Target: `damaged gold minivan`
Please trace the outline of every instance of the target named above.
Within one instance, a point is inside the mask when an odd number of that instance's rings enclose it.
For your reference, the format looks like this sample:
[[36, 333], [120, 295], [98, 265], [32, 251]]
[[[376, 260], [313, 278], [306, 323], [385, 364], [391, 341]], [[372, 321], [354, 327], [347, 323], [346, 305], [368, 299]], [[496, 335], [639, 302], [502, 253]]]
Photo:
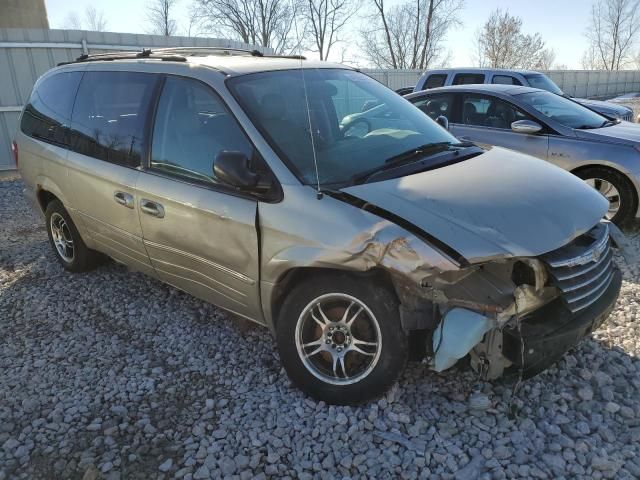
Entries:
[[[404, 99], [362, 73], [335, 64], [217, 49], [167, 49], [84, 57], [48, 72], [39, 80], [24, 111], [14, 147], [28, 196], [44, 215], [53, 250], [66, 270], [85, 271], [107, 256], [241, 316], [267, 326], [275, 335], [282, 363], [293, 382], [311, 396], [331, 403], [352, 404], [378, 397], [396, 381], [408, 361], [410, 345], [440, 372], [468, 354], [472, 367], [487, 380], [515, 371], [529, 377], [545, 369], [604, 321], [616, 302], [622, 277], [613, 260], [612, 244], [619, 231], [602, 219], [608, 208], [607, 200], [575, 176], [542, 161], [500, 148], [486, 150], [458, 140]], [[380, 114], [355, 115], [384, 103]]]

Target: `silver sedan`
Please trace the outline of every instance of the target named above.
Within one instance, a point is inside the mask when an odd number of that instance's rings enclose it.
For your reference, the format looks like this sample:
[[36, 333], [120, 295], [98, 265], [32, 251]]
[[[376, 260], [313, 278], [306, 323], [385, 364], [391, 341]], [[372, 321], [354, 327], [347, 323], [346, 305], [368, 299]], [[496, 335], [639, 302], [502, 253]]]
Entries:
[[639, 215], [638, 202], [640, 187], [640, 125], [603, 116], [569, 99], [541, 90], [527, 87], [498, 85], [466, 85], [439, 88], [407, 95], [407, 99], [434, 119], [442, 116], [447, 118], [450, 131], [459, 138], [480, 144], [500, 146], [526, 153], [555, 164], [573, 173], [595, 188], [610, 201], [610, 206], [607, 217], [620, 225]]

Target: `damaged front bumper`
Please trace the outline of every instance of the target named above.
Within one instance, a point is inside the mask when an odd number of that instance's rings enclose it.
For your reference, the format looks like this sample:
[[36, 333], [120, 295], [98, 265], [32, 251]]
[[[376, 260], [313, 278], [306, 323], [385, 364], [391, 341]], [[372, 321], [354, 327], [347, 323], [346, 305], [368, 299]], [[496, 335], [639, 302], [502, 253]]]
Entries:
[[451, 366], [459, 359], [469, 354], [472, 368], [484, 379], [494, 379], [514, 371], [528, 378], [546, 369], [583, 338], [603, 323], [615, 305], [621, 286], [622, 276], [613, 259], [612, 240], [622, 249], [621, 242], [611, 232], [613, 227], [607, 222], [601, 222], [586, 233], [563, 247], [543, 255], [536, 259], [514, 259], [515, 263], [495, 262], [486, 264], [473, 271], [459, 272], [453, 282], [448, 283], [445, 276], [430, 281], [438, 287], [431, 294], [443, 314], [432, 338], [432, 369], [441, 371]]
[[512, 372], [518, 372], [522, 369], [523, 378], [529, 378], [541, 372], [556, 362], [570, 349], [577, 345], [580, 340], [599, 327], [607, 318], [613, 309], [620, 291], [622, 280], [622, 275], [619, 269], [615, 267], [610, 285], [599, 298], [588, 307], [576, 313], [570, 311], [560, 298], [548, 304], [521, 320], [520, 329], [511, 325], [503, 329], [502, 354], [514, 365], [508, 369]]

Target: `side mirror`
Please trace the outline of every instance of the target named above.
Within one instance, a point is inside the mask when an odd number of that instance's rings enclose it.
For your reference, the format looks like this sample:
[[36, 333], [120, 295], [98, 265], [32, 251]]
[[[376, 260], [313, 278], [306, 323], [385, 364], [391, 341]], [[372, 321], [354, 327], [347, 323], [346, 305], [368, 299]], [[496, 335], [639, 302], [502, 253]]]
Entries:
[[542, 129], [541, 125], [533, 121], [529, 120], [520, 120], [512, 123], [511, 126], [512, 131], [519, 133], [530, 134], [535, 134], [539, 133]]
[[439, 115], [435, 120], [440, 126], [447, 130], [449, 129], [449, 122], [447, 117], [443, 115]]
[[244, 153], [236, 151], [223, 151], [216, 156], [213, 167], [213, 171], [215, 178], [228, 185], [241, 189], [247, 189], [254, 188], [258, 183], [261, 176], [251, 171], [250, 162], [248, 157]]

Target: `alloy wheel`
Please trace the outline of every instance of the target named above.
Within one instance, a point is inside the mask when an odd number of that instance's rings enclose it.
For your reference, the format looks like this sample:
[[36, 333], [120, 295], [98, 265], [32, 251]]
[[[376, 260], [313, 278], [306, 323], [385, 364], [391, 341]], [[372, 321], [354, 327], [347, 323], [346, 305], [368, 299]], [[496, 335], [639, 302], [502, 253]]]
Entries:
[[55, 247], [59, 255], [65, 262], [69, 263], [73, 262], [74, 256], [74, 246], [72, 236], [68, 225], [63, 216], [56, 212], [51, 215], [50, 224], [51, 233]]
[[606, 180], [597, 178], [584, 179], [587, 184], [594, 188], [609, 201], [609, 208], [605, 216], [609, 220], [613, 218], [617, 214], [621, 207], [621, 197], [617, 188], [610, 182]]
[[375, 367], [380, 357], [382, 342], [380, 329], [377, 319], [369, 308], [357, 298], [341, 293], [329, 293], [316, 298], [304, 308], [296, 324], [295, 340], [299, 356], [307, 370], [320, 380], [333, 385], [346, 385], [355, 383], [366, 377]]

